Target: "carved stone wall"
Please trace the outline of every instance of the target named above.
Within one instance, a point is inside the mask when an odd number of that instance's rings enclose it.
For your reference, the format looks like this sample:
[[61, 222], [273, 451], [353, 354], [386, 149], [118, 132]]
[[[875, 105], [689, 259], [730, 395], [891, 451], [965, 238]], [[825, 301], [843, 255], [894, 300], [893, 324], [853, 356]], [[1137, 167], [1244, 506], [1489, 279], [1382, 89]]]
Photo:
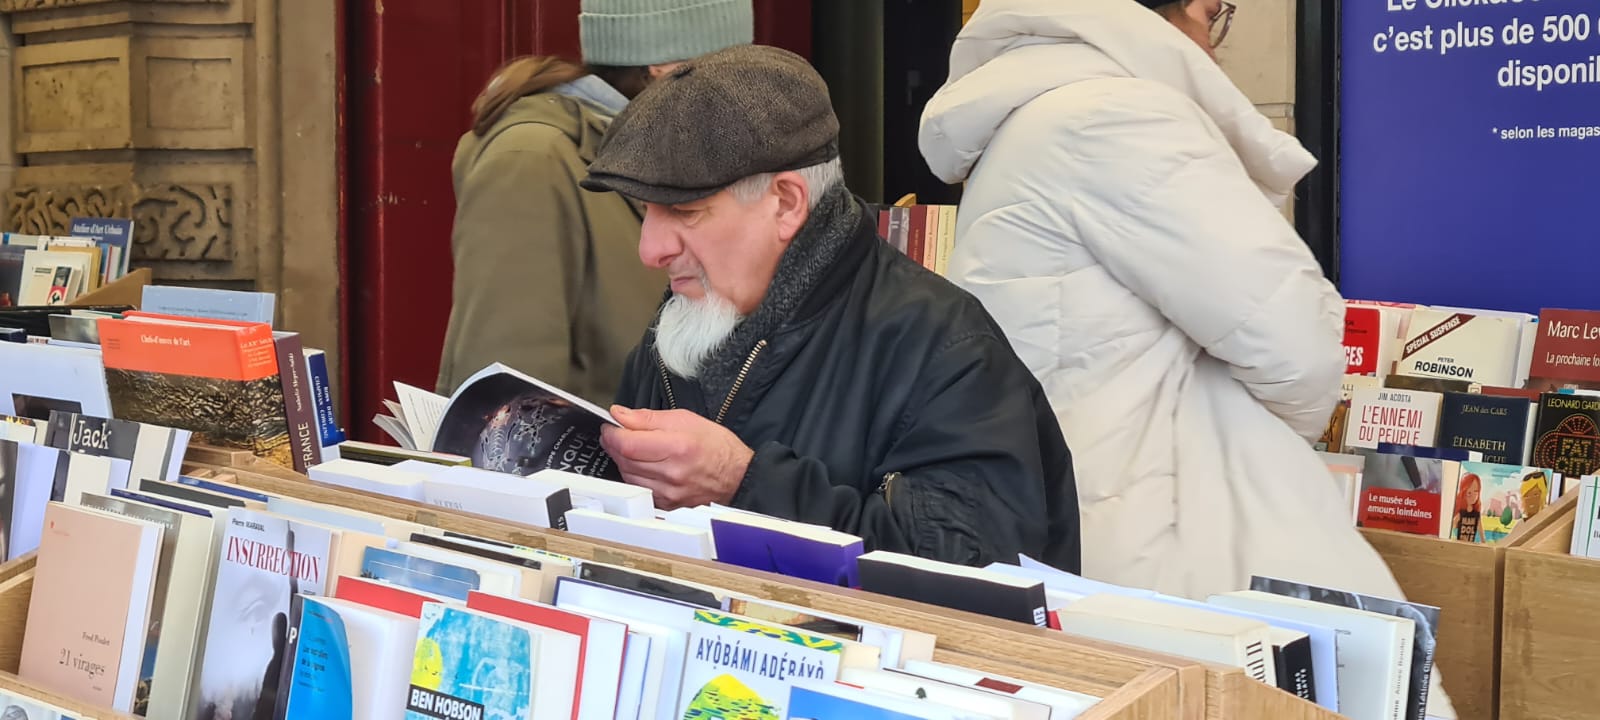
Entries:
[[301, 332], [306, 345], [338, 354], [338, 192], [336, 7], [334, 0], [0, 0], [0, 14], [11, 35], [0, 35], [0, 67], [9, 109], [0, 125], [0, 179], [4, 192], [3, 230], [28, 233], [64, 233], [74, 215], [134, 218], [133, 264], [152, 268], [157, 281], [278, 292], [279, 328]]

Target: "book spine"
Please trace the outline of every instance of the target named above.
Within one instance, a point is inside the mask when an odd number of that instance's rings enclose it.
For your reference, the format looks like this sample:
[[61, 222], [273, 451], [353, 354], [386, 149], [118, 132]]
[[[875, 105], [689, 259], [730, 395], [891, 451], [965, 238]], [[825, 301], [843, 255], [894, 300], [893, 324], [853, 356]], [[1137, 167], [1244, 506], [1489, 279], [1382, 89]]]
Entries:
[[566, 513], [573, 508], [570, 492], [567, 488], [562, 488], [546, 497], [546, 503], [548, 518], [548, 528], [564, 531], [568, 529]]
[[1276, 678], [1269, 678], [1267, 671], [1267, 655], [1269, 646], [1259, 638], [1248, 642], [1245, 647], [1245, 663], [1244, 667], [1249, 676], [1263, 683], [1276, 685]]
[[286, 418], [291, 441], [291, 456], [296, 471], [304, 473], [307, 469], [321, 463], [321, 454], [317, 431], [318, 427], [314, 406], [313, 393], [303, 357], [303, 342], [297, 333], [286, 333], [275, 339]]
[[335, 416], [331, 392], [331, 382], [325, 353], [321, 351], [311, 351], [305, 354], [309, 371], [309, 378], [313, 395], [313, 405], [316, 415], [322, 447], [332, 447], [346, 440], [339, 430]]
[[1309, 638], [1299, 638], [1293, 642], [1274, 648], [1279, 688], [1310, 702], [1316, 703], [1313, 678], [1313, 665]]
[[909, 258], [925, 267], [928, 267], [927, 258], [928, 252], [925, 241], [925, 226], [926, 215], [921, 206], [913, 206], [907, 210], [908, 217], [907, 224], [908, 239], [907, 248], [907, 254]]

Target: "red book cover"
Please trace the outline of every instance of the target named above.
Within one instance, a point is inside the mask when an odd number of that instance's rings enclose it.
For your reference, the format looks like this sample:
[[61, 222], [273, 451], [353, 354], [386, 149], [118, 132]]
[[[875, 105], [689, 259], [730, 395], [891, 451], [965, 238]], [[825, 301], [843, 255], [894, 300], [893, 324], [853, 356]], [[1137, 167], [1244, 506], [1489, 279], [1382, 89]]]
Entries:
[[1381, 311], [1376, 307], [1346, 307], [1344, 345], [1347, 363], [1345, 374], [1358, 375], [1374, 374], [1378, 371], [1382, 334], [1382, 322]]
[[424, 603], [441, 602], [441, 598], [420, 593], [401, 587], [368, 579], [350, 576], [340, 576], [335, 586], [334, 596], [338, 599], [356, 603], [366, 606], [420, 619]]
[[1600, 312], [1558, 309], [1542, 309], [1539, 316], [1539, 325], [1530, 372], [1530, 384], [1546, 390], [1567, 387], [1600, 388]]
[[930, 251], [927, 246], [925, 235], [926, 214], [921, 206], [914, 206], [908, 209], [908, 237], [906, 254], [912, 260], [927, 267], [926, 257]]
[[98, 321], [108, 394], [114, 418], [193, 431], [195, 442], [244, 449], [288, 468], [294, 467], [283, 390], [279, 375], [277, 348], [270, 326], [263, 323], [230, 323], [129, 312], [126, 319], [102, 319]]

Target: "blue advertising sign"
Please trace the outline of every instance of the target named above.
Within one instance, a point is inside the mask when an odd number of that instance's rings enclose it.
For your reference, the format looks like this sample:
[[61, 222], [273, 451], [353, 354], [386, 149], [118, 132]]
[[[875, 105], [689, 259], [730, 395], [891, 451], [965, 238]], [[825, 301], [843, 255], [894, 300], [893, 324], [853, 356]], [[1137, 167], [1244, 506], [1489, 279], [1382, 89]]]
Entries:
[[1536, 313], [1543, 307], [1600, 308], [1593, 278], [1600, 269], [1600, 47], [1600, 0], [1343, 0], [1342, 9], [1340, 208], [1341, 289], [1345, 297], [1475, 307]]

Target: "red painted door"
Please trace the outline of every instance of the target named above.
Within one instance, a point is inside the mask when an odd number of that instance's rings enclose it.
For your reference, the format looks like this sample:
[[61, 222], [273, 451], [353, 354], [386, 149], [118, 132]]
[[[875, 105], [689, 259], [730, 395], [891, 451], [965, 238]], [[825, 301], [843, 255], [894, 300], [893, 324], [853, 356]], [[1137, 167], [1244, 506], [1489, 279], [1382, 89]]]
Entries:
[[[343, 422], [352, 438], [385, 442], [387, 438], [370, 420], [394, 394], [394, 380], [432, 390], [450, 309], [452, 277], [450, 239], [454, 208], [450, 166], [456, 143], [469, 126], [469, 105], [489, 76], [505, 60], [521, 54], [557, 54], [576, 59], [579, 53], [577, 22], [580, 0], [473, 0], [453, 2], [434, 0], [349, 0], [345, 6], [344, 95], [347, 170], [344, 179], [347, 234], [342, 240], [345, 347]], [[811, 13], [809, 0], [756, 0], [756, 39], [810, 56]]]

